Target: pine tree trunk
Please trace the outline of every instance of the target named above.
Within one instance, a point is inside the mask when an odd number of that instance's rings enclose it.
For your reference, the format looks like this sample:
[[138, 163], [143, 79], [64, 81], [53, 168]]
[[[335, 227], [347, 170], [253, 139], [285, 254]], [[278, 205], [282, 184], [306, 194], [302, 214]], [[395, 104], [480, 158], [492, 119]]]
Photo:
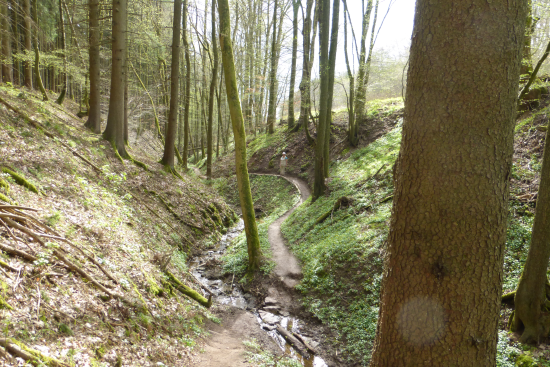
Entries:
[[[24, 31], [24, 38], [25, 50], [29, 56], [32, 51], [32, 36], [31, 7], [30, 0], [23, 0]], [[32, 77], [32, 63], [28, 61], [24, 61], [24, 84], [27, 88], [31, 89], [33, 88]]]
[[100, 15], [99, 6], [99, 0], [88, 0], [89, 10], [89, 68], [90, 90], [89, 106], [88, 115], [88, 119], [85, 126], [93, 132], [97, 134], [101, 132], [100, 90], [100, 36], [99, 19]]
[[497, 333], [503, 273], [503, 260], [508, 214], [509, 178], [512, 160], [514, 126], [525, 21], [527, 10], [524, 1], [495, 0], [489, 4], [484, 0], [457, 1], [453, 0], [417, 0], [408, 74], [401, 148], [394, 172], [395, 185], [392, 214], [385, 259], [377, 334], [370, 366], [496, 366]]
[[233, 57], [233, 52], [230, 34], [230, 21], [228, 0], [218, 0], [218, 8], [220, 19], [220, 29], [219, 34], [226, 88], [227, 99], [229, 106], [233, 128], [235, 144], [236, 175], [238, 184], [239, 194], [247, 241], [249, 261], [248, 264], [248, 274], [253, 275], [259, 268], [261, 260], [261, 255], [259, 239], [255, 218], [247, 166], [245, 129], [243, 117], [240, 103]]
[[1, 21], [2, 25], [2, 54], [3, 56], [2, 71], [3, 83], [12, 83], [13, 79], [11, 45], [11, 39], [10, 20], [8, 7], [6, 2], [4, 2], [0, 5], [2, 13]]
[[113, 0], [112, 5], [112, 34], [113, 38], [112, 47], [112, 61], [111, 78], [110, 95], [108, 115], [106, 128], [103, 133], [103, 138], [111, 143], [115, 149], [122, 158], [130, 158], [125, 149], [124, 134], [124, 85], [126, 69], [126, 28], [127, 6], [127, 0]]
[[35, 53], [35, 64], [34, 71], [36, 83], [38, 87], [42, 94], [43, 101], [48, 101], [49, 99], [45, 90], [40, 73], [40, 61], [39, 46], [38, 27], [39, 23], [37, 13], [37, 3], [35, 0], [33, 8], [33, 18], [36, 26], [35, 35], [34, 51]]
[[59, 34], [61, 45], [62, 53], [61, 57], [63, 61], [63, 68], [64, 70], [62, 74], [61, 72], [62, 87], [61, 91], [56, 103], [61, 105], [63, 103], [67, 90], [67, 68], [66, 51], [65, 32], [63, 12], [62, 5], [62, 0], [58, 1], [59, 6], [60, 26], [59, 24], [60, 30], [60, 34]]
[[182, 13], [182, 0], [174, 0], [174, 17], [173, 26], [172, 51], [170, 85], [170, 107], [168, 119], [168, 124], [165, 136], [164, 154], [161, 162], [166, 168], [173, 169], [174, 165], [175, 139], [177, 132], [177, 122], [179, 103], [179, 96], [178, 92], [179, 82], [179, 66], [180, 44], [181, 21]]

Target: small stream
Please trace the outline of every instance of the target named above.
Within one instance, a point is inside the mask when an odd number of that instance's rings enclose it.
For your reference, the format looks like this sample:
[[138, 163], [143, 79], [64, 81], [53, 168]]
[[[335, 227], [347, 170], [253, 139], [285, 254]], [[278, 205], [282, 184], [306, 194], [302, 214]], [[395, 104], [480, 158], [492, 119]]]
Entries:
[[213, 267], [221, 258], [232, 241], [236, 237], [244, 230], [244, 223], [242, 218], [236, 225], [228, 229], [228, 231], [214, 247], [201, 255], [194, 258], [189, 262], [190, 270], [197, 279], [214, 293], [214, 301], [223, 304], [231, 305], [238, 308], [248, 310], [254, 313], [258, 322], [262, 328], [279, 346], [286, 356], [296, 359], [305, 367], [328, 367], [321, 357], [307, 353], [304, 357], [290, 345], [280, 333], [276, 331], [277, 325], [297, 335], [314, 347], [316, 343], [310, 338], [306, 330], [302, 330], [303, 323], [297, 318], [283, 311], [279, 315], [269, 312], [270, 307], [263, 309], [262, 305], [257, 303], [256, 297], [244, 292], [233, 278], [229, 283], [222, 281], [222, 272], [211, 268], [216, 269], [220, 267]]

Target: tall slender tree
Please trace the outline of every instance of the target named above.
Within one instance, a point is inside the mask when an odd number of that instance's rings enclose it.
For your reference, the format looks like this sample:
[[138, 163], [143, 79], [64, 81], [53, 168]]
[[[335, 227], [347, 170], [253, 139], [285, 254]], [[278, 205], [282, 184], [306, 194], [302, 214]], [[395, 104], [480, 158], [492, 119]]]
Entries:
[[[23, 6], [22, 8], [23, 12], [24, 34], [24, 40], [25, 50], [29, 55], [32, 51], [32, 33], [31, 10], [31, 5], [30, 0], [23, 0]], [[32, 63], [28, 61], [24, 61], [24, 67], [23, 65], [24, 73], [24, 84], [27, 88], [32, 89], [33, 85], [32, 80]]]
[[273, 20], [272, 21], [273, 30], [270, 62], [269, 93], [269, 107], [268, 105], [267, 131], [270, 135], [274, 133], [274, 125], [276, 117], [276, 110], [277, 90], [276, 85], [277, 63], [276, 41], [277, 37], [276, 27], [277, 23], [277, 6], [278, 0], [274, 0]]
[[294, 105], [294, 95], [296, 72], [298, 37], [298, 12], [300, 5], [300, 0], [293, 0], [293, 30], [292, 51], [291, 70], [289, 91], [288, 108], [288, 128], [292, 130], [295, 124]]
[[60, 95], [59, 95], [55, 103], [61, 104], [63, 103], [67, 90], [67, 77], [68, 79], [67, 70], [66, 45], [65, 36], [65, 31], [63, 11], [62, 0], [58, 1], [59, 8], [58, 6], [59, 12], [59, 34], [61, 46], [61, 57], [63, 61], [63, 71], [61, 74], [61, 83], [62, 83]]
[[177, 131], [177, 126], [179, 103], [179, 96], [178, 92], [179, 84], [179, 65], [181, 28], [182, 2], [181, 0], [174, 0], [174, 17], [173, 26], [172, 49], [171, 71], [170, 82], [170, 107], [168, 120], [168, 124], [165, 136], [164, 154], [160, 164], [173, 171], [174, 165], [175, 142]]
[[89, 69], [90, 91], [88, 118], [85, 126], [93, 132], [97, 134], [101, 133], [101, 124], [100, 117], [101, 113], [100, 108], [100, 47], [99, 10], [99, 0], [88, 0], [89, 16]]
[[215, 17], [216, 9], [216, 0], [212, 0], [212, 13], [211, 22], [213, 63], [212, 64], [212, 75], [209, 94], [209, 101], [207, 142], [207, 178], [212, 179], [212, 169], [213, 147], [213, 127], [214, 105], [215, 95], [217, 80], [217, 72], [219, 60], [218, 53], [218, 48], [216, 38], [216, 21]]
[[417, 0], [408, 74], [401, 148], [394, 172], [395, 187], [391, 222], [385, 259], [377, 334], [370, 366], [408, 366], [496, 366], [497, 335], [503, 274], [503, 260], [508, 214], [508, 198], [519, 75], [527, 8], [524, 0], [494, 0], [441, 1]]
[[183, 162], [183, 169], [188, 170], [189, 142], [190, 137], [189, 134], [189, 121], [191, 93], [191, 71], [190, 54], [187, 33], [187, 25], [188, 11], [187, 0], [183, 0], [182, 37], [185, 50], [186, 74], [185, 87], [184, 114], [184, 137]]
[[250, 186], [247, 164], [245, 129], [237, 84], [232, 44], [231, 40], [230, 19], [228, 0], [218, 0], [218, 8], [220, 20], [220, 29], [219, 34], [225, 80], [227, 99], [229, 107], [233, 129], [235, 144], [235, 152], [236, 172], [240, 201], [247, 240], [248, 256], [248, 273], [250, 277], [260, 268], [261, 254], [258, 232], [256, 223]]

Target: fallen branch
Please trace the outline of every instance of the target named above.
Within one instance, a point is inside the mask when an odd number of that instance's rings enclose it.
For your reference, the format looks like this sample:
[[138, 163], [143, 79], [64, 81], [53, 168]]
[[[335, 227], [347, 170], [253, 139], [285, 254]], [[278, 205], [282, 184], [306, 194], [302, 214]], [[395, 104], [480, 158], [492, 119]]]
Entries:
[[69, 365], [62, 362], [54, 358], [46, 356], [40, 352], [36, 350], [32, 349], [28, 347], [24, 344], [14, 339], [10, 338], [0, 338], [0, 346], [4, 347], [7, 352], [14, 356], [21, 358], [35, 366], [44, 366], [44, 365], [52, 367], [69, 367]]
[[21, 250], [13, 248], [12, 247], [7, 245], [0, 242], [0, 250], [1, 250], [9, 254], [14, 256], [18, 256], [28, 261], [36, 261], [37, 259], [36, 257], [25, 252]]
[[198, 303], [207, 308], [210, 308], [212, 304], [212, 294], [210, 294], [208, 299], [207, 299], [194, 290], [189, 287], [185, 285], [179, 280], [170, 272], [166, 271], [165, 273], [170, 281], [170, 284], [183, 294], [198, 302]]
[[309, 357], [306, 346], [290, 332], [279, 325], [278, 324], [276, 329], [290, 345], [294, 347], [303, 357], [307, 358]]

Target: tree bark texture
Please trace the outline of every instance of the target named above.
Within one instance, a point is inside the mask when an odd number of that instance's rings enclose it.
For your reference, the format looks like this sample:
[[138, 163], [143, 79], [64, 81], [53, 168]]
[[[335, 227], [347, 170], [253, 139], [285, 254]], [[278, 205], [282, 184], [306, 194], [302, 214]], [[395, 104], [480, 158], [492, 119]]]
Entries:
[[526, 343], [537, 343], [548, 335], [550, 324], [550, 317], [548, 313], [543, 311], [546, 299], [547, 272], [550, 255], [550, 147], [548, 143], [550, 137], [547, 130], [545, 145], [535, 216], [532, 233], [531, 242], [527, 258], [514, 300], [515, 308], [512, 329], [517, 330], [524, 328], [520, 341]]
[[122, 158], [130, 158], [125, 149], [124, 134], [124, 85], [126, 69], [126, 30], [127, 0], [113, 0], [112, 5], [112, 34], [113, 38], [112, 45], [112, 65], [111, 74], [110, 97], [107, 124], [102, 136], [105, 140], [110, 141], [114, 148]]
[[61, 73], [61, 78], [62, 88], [59, 96], [55, 103], [61, 104], [63, 103], [67, 90], [67, 77], [68, 79], [67, 70], [66, 48], [65, 35], [64, 19], [63, 15], [62, 0], [58, 0], [59, 10], [59, 15], [60, 19], [59, 28], [59, 36], [61, 44], [61, 48], [62, 52], [61, 57], [63, 61], [63, 73]]
[[0, 5], [2, 14], [1, 25], [2, 23], [2, 57], [3, 55], [2, 71], [3, 83], [13, 83], [13, 77], [11, 47], [11, 39], [10, 22], [9, 11], [6, 1]]
[[236, 172], [239, 194], [247, 242], [249, 260], [248, 265], [248, 273], [252, 274], [259, 269], [261, 258], [260, 244], [253, 205], [247, 166], [246, 151], [246, 139], [244, 122], [239, 98], [230, 32], [230, 17], [228, 0], [218, 0], [218, 8], [220, 19], [220, 26], [219, 35], [226, 89], [226, 94], [230, 112], [233, 129], [235, 145], [235, 150]]
[[394, 172], [395, 186], [394, 200], [384, 269], [378, 328], [370, 366], [495, 366], [498, 324], [508, 212], [509, 175], [512, 161], [514, 124], [526, 13], [526, 2], [519, 0], [495, 0], [442, 1], [417, 0], [411, 48], [401, 148]]
[[179, 103], [179, 95], [178, 91], [179, 85], [179, 66], [180, 44], [181, 21], [182, 13], [182, 0], [174, 0], [174, 19], [173, 26], [172, 51], [170, 85], [170, 108], [168, 118], [168, 124], [165, 136], [164, 154], [161, 163], [166, 167], [173, 169], [174, 165], [175, 141], [177, 132], [177, 123]]

